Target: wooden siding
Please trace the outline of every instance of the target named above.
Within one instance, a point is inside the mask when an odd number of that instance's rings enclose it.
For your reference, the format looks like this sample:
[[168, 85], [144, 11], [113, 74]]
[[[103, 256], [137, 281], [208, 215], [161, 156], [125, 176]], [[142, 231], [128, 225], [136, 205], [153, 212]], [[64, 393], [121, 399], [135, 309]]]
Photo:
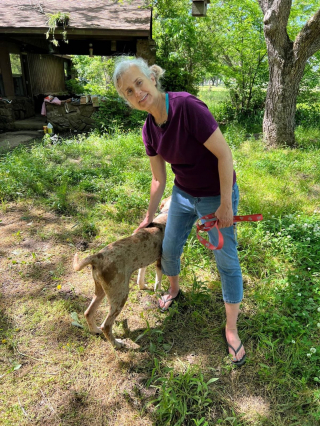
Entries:
[[44, 95], [53, 94], [58, 94], [66, 91], [64, 73], [64, 59], [56, 56], [50, 55], [28, 54], [28, 62], [31, 79], [31, 89], [33, 95], [46, 94]]
[[9, 50], [7, 44], [3, 42], [0, 42], [0, 72], [2, 75], [4, 89], [4, 93], [3, 96], [9, 97], [13, 97], [15, 96], [14, 89], [13, 80], [10, 61]]

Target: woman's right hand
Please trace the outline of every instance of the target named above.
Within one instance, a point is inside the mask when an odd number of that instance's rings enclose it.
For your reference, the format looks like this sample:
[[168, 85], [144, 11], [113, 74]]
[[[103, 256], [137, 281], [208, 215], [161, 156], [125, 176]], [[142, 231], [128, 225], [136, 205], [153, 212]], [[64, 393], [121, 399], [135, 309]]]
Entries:
[[139, 231], [139, 230], [144, 228], [148, 226], [152, 221], [153, 220], [151, 220], [147, 217], [145, 217], [145, 218], [140, 224], [134, 231], [133, 234], [134, 234]]

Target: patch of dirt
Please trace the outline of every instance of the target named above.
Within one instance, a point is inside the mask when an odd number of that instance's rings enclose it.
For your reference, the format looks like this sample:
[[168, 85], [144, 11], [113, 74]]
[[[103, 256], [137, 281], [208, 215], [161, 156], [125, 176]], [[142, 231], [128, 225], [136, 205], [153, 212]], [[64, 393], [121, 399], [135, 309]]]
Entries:
[[260, 396], [248, 395], [250, 396], [242, 396], [238, 399], [237, 404], [239, 411], [243, 414], [245, 419], [254, 425], [261, 417], [267, 418], [270, 414], [270, 403], [262, 397]]
[[21, 131], [8, 132], [0, 134], [0, 151], [13, 149], [21, 144], [28, 144], [38, 140], [42, 139], [43, 135], [43, 131], [33, 130], [19, 130]]

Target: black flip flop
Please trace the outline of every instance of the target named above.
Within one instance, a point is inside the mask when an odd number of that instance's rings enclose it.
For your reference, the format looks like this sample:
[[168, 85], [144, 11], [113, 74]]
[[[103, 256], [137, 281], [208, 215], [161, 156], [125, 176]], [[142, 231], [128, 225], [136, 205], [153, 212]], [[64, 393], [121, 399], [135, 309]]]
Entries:
[[[234, 349], [234, 347], [228, 343], [225, 332], [225, 329], [222, 329], [222, 335], [224, 339], [227, 346], [226, 348], [227, 350], [227, 354], [230, 355], [229, 350], [230, 347], [234, 352], [236, 356], [238, 352], [239, 352], [243, 345], [242, 341], [237, 349]], [[231, 360], [233, 365], [240, 367], [241, 366], [246, 362], [246, 354], [238, 361]]]
[[180, 289], [179, 288], [178, 294], [176, 296], [166, 300], [163, 300], [163, 295], [161, 298], [162, 301], [166, 303], [171, 301], [172, 303], [166, 308], [162, 308], [159, 304], [159, 308], [162, 313], [166, 312], [175, 302], [177, 302], [182, 293]]

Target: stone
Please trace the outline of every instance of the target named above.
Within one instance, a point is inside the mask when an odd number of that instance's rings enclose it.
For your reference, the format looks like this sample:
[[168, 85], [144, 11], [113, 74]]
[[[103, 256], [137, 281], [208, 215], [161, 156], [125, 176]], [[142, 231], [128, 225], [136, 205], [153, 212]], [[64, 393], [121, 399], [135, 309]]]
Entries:
[[86, 125], [87, 124], [83, 123], [78, 127], [78, 131], [84, 131], [86, 127]]
[[9, 103], [5, 101], [0, 101], [0, 120], [2, 123], [1, 130], [12, 130], [15, 128], [14, 123], [17, 120], [25, 119], [34, 116], [35, 114], [33, 99], [31, 98], [26, 98], [22, 97], [20, 98], [13, 98], [11, 102]]
[[149, 65], [149, 66], [154, 64], [155, 63], [156, 55], [156, 48], [155, 43], [153, 40], [143, 39], [138, 39], [136, 43], [136, 55], [137, 57], [141, 57], [147, 61]]
[[84, 117], [86, 116], [81, 116], [81, 120], [85, 123], [89, 125], [93, 125], [94, 124], [94, 120], [92, 118]]
[[89, 104], [90, 105], [80, 105], [79, 110], [80, 110], [80, 114], [87, 117], [91, 117], [92, 113], [93, 115], [94, 110], [93, 106]]
[[59, 132], [71, 130], [80, 132], [85, 131], [89, 131], [94, 125], [94, 121], [91, 117], [97, 108], [95, 108], [90, 104], [79, 105], [75, 105], [71, 103], [59, 105], [51, 104], [47, 103], [47, 117], [48, 121], [53, 125], [55, 132]]

